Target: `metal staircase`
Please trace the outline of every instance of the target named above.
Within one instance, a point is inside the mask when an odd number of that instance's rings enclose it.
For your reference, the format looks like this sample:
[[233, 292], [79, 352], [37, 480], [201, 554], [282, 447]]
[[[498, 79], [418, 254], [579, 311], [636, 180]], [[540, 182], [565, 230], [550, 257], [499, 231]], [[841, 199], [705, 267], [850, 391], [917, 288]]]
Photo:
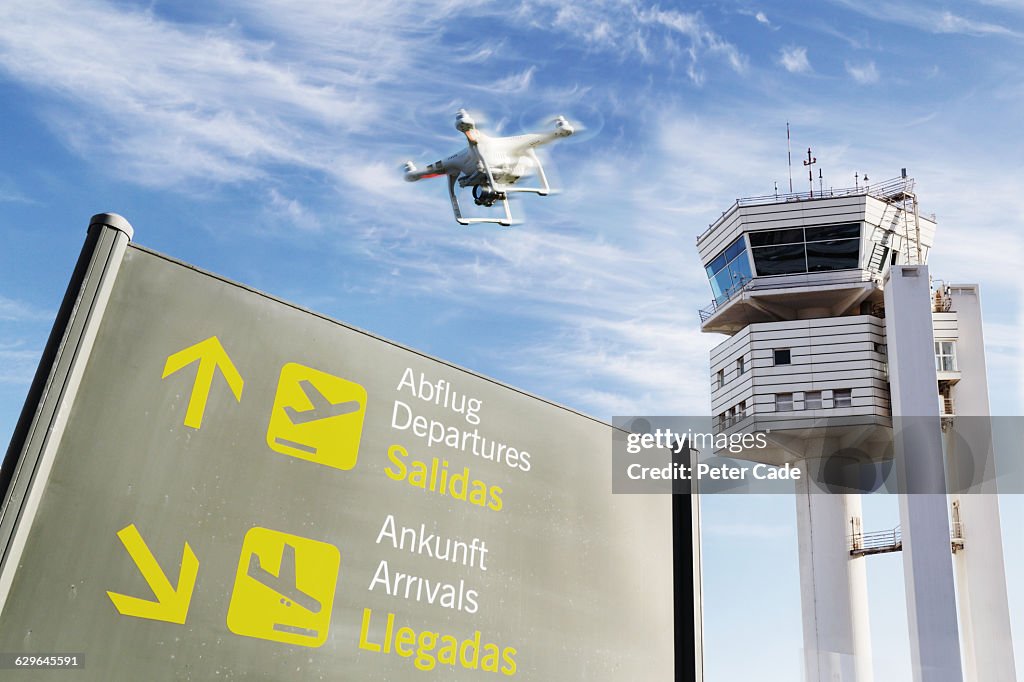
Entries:
[[884, 261], [888, 251], [887, 243], [889, 234], [886, 233], [884, 242], [874, 242], [868, 262], [868, 270], [875, 274], [880, 274], [884, 265]]

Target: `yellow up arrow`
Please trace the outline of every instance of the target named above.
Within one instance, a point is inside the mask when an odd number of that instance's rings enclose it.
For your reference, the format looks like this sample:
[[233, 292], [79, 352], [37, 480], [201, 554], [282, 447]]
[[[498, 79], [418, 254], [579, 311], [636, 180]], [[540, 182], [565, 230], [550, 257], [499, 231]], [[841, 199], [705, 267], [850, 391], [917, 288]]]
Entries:
[[122, 615], [181, 624], [185, 623], [199, 568], [199, 561], [187, 542], [184, 546], [177, 587], [173, 587], [133, 523], [116, 533], [157, 598], [153, 601], [107, 591], [107, 595]]
[[163, 372], [162, 379], [197, 361], [199, 365], [184, 421], [184, 425], [197, 429], [201, 427], [202, 421], [213, 380], [215, 369], [219, 367], [222, 374], [235, 397], [240, 402], [244, 383], [243, 379], [225, 351], [218, 338], [214, 336], [171, 355], [167, 358]]

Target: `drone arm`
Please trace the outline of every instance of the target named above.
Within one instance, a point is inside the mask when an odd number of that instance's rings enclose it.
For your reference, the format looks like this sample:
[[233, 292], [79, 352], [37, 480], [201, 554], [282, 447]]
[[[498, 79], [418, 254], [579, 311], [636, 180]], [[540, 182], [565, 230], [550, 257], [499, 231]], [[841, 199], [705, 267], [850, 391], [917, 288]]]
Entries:
[[528, 149], [532, 149], [575, 134], [575, 129], [564, 117], [560, 116], [555, 121], [555, 129], [547, 132], [523, 135], [525, 144], [523, 146]]
[[424, 169], [421, 170], [416, 168], [415, 164], [410, 161], [405, 163], [404, 168], [405, 172], [404, 177], [407, 182], [414, 182], [422, 179], [436, 177], [447, 174], [447, 170], [445, 165], [442, 161], [438, 161], [429, 165]]

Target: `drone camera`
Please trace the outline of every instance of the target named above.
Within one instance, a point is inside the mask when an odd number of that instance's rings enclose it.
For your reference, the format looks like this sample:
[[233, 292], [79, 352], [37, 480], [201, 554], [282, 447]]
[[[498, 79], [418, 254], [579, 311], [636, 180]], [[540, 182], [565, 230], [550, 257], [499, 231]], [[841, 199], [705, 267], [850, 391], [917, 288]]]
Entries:
[[472, 194], [475, 204], [479, 206], [489, 207], [493, 206], [496, 201], [503, 201], [508, 197], [504, 192], [496, 191], [489, 187], [480, 185], [474, 185], [472, 189]]

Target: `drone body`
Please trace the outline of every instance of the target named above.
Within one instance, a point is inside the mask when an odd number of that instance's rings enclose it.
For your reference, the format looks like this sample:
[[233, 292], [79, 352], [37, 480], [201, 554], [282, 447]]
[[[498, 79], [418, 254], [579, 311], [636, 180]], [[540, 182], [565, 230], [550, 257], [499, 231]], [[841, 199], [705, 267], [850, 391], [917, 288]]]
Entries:
[[[468, 144], [465, 149], [445, 159], [430, 164], [420, 171], [411, 161], [405, 164], [405, 179], [410, 182], [432, 177], [447, 176], [449, 193], [456, 221], [464, 226], [473, 223], [496, 223], [509, 227], [513, 221], [508, 200], [509, 193], [534, 193], [545, 196], [551, 192], [543, 167], [533, 149], [573, 134], [575, 130], [564, 117], [558, 116], [553, 131], [502, 137], [492, 137], [479, 132], [474, 121], [463, 108], [456, 115], [455, 128], [465, 135]], [[474, 201], [479, 206], [490, 207], [500, 201], [504, 209], [504, 218], [472, 217], [463, 217], [455, 189], [456, 182], [460, 188], [470, 187]], [[540, 187], [520, 187], [515, 184], [535, 169], [539, 177]]]

